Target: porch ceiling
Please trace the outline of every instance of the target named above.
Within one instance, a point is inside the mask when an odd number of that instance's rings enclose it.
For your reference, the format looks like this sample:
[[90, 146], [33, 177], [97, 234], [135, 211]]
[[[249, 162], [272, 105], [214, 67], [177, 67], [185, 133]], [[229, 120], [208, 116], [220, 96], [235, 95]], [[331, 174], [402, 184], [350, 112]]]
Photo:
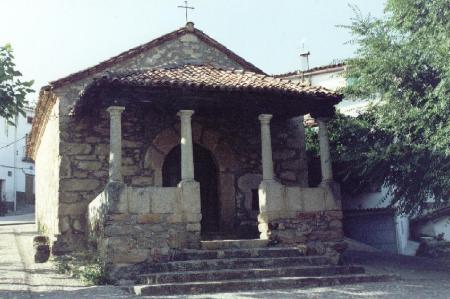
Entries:
[[95, 113], [97, 109], [114, 104], [119, 105], [155, 105], [164, 110], [194, 109], [198, 113], [230, 112], [239, 113], [268, 113], [286, 116], [296, 116], [309, 113], [317, 115], [329, 116], [334, 113], [334, 105], [341, 101], [342, 95], [321, 87], [314, 87], [247, 71], [237, 70], [225, 70], [206, 65], [187, 65], [182, 67], [165, 69], [156, 69], [117, 74], [111, 74], [95, 80], [86, 87], [80, 99], [75, 106], [73, 111], [75, 115], [83, 116]]

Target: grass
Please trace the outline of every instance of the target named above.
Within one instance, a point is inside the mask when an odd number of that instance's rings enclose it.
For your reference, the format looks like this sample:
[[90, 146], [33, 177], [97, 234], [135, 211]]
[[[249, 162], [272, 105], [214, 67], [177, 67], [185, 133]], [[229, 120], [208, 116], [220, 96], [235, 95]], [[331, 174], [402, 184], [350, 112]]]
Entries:
[[73, 253], [69, 255], [58, 257], [54, 257], [53, 259], [57, 272], [60, 273], [68, 274], [73, 277], [80, 279], [84, 283], [90, 285], [103, 285], [108, 283], [108, 279], [107, 279], [103, 264], [98, 253], [90, 251], [79, 252]]

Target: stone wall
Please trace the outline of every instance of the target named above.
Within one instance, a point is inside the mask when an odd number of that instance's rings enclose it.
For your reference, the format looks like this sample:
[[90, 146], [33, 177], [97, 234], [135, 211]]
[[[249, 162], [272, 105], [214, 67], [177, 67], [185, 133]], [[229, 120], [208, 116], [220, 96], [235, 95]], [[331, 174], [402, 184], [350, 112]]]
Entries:
[[36, 206], [36, 220], [39, 232], [47, 235], [52, 236], [51, 241], [54, 242], [60, 231], [58, 214], [59, 210], [58, 192], [59, 186], [59, 178], [58, 176], [60, 163], [59, 148], [58, 144], [59, 140], [59, 107], [57, 102], [52, 110], [46, 127], [41, 137], [40, 145], [36, 155], [35, 163], [36, 167]]
[[342, 217], [341, 204], [339, 198], [337, 198], [332, 189], [325, 186], [320, 186], [316, 188], [289, 187], [273, 181], [263, 181], [260, 186], [259, 194], [260, 198], [260, 208], [261, 212], [258, 217], [259, 223], [258, 228], [261, 234], [261, 239], [268, 239], [274, 244], [292, 245], [295, 244], [306, 244], [311, 254], [326, 254], [333, 258], [337, 264], [339, 255], [345, 248], [345, 244], [343, 240]]
[[129, 278], [140, 271], [148, 263], [169, 260], [174, 251], [184, 248], [198, 248], [200, 244], [200, 192], [198, 182], [181, 182], [178, 187], [131, 187], [116, 183], [108, 184], [107, 188], [89, 204], [87, 219], [91, 244], [95, 246], [103, 259], [109, 276], [113, 279]]

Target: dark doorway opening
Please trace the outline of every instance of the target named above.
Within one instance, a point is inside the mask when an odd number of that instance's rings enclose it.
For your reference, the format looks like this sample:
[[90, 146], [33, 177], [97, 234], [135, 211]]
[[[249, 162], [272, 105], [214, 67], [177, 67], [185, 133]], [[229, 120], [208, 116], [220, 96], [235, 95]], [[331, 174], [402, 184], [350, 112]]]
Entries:
[[[195, 180], [200, 183], [201, 209], [202, 216], [201, 225], [201, 231], [202, 235], [209, 235], [219, 232], [220, 214], [220, 204], [218, 196], [218, 170], [213, 157], [210, 151], [194, 143], [193, 151], [194, 155], [194, 172]], [[165, 158], [162, 170], [163, 183], [163, 187], [175, 187], [181, 181], [181, 148], [179, 144], [169, 152]]]

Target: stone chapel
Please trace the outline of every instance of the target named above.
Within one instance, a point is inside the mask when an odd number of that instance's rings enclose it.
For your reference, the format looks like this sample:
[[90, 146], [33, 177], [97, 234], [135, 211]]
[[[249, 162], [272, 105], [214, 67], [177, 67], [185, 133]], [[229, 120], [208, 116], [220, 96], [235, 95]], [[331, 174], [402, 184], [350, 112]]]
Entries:
[[[186, 26], [89, 68], [52, 82], [41, 89], [27, 149], [29, 156], [36, 162], [36, 219], [39, 232], [50, 237], [53, 254], [57, 255], [92, 247], [99, 252], [112, 279], [127, 277], [142, 270], [142, 266], [172, 260], [175, 253], [185, 250], [212, 249], [222, 240], [233, 240], [234, 244], [259, 244], [265, 246], [307, 246], [309, 251], [319, 255], [335, 256], [343, 249], [342, 218], [339, 186], [333, 181], [326, 123], [335, 113], [334, 105], [341, 101], [342, 96], [325, 88], [303, 85], [270, 76], [196, 28], [191, 21]], [[318, 122], [322, 180], [318, 187], [309, 187], [305, 150], [303, 119], [304, 114], [311, 114]]]

